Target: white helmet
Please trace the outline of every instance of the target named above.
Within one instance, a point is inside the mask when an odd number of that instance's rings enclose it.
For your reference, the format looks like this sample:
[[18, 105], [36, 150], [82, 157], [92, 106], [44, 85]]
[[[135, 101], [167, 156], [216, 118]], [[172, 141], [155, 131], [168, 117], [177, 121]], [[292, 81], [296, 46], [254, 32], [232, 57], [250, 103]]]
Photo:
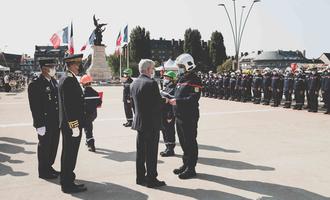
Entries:
[[292, 71], [291, 67], [287, 67], [285, 71], [287, 73], [292, 73]]
[[186, 71], [190, 71], [194, 69], [195, 67], [196, 69], [196, 65], [195, 65], [193, 57], [189, 54], [185, 53], [177, 57], [176, 61], [175, 62], [176, 65], [184, 65], [186, 70]]
[[263, 72], [267, 73], [271, 71], [269, 67], [265, 67], [267, 68], [264, 68]]

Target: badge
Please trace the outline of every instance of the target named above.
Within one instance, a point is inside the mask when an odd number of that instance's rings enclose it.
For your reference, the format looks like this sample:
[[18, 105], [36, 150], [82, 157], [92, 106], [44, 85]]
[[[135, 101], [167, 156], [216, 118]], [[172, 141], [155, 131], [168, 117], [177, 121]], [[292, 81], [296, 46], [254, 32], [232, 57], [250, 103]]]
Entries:
[[199, 91], [199, 87], [195, 87], [194, 89], [197, 94]]
[[46, 92], [50, 92], [51, 90], [49, 86], [46, 87]]

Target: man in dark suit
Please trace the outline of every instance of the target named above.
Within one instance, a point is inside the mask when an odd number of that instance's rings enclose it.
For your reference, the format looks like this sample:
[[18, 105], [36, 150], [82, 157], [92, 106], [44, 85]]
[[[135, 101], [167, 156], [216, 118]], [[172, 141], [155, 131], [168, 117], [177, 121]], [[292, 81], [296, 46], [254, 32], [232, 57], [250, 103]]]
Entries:
[[59, 172], [55, 171], [52, 166], [55, 160], [58, 147], [60, 130], [58, 116], [59, 118], [58, 103], [58, 92], [57, 81], [53, 78], [56, 72], [55, 67], [57, 65], [56, 60], [52, 59], [43, 59], [38, 61], [41, 68], [41, 72], [40, 76], [33, 79], [28, 88], [28, 93], [29, 101], [33, 119], [33, 126], [35, 127], [38, 134], [38, 138], [39, 142], [38, 147], [38, 164], [39, 178], [46, 179], [53, 179], [58, 177]]
[[135, 110], [135, 115], [133, 120], [132, 129], [138, 131], [137, 140], [136, 172], [136, 183], [140, 185], [146, 185], [151, 188], [164, 186], [166, 182], [157, 180], [157, 165], [158, 147], [161, 124], [161, 107], [162, 101], [169, 101], [161, 98], [157, 82], [151, 78], [154, 71], [155, 64], [152, 60], [142, 59], [139, 64], [140, 76], [132, 83], [131, 94]]
[[85, 108], [84, 95], [81, 87], [76, 77], [76, 75], [80, 72], [82, 68], [81, 63], [83, 54], [75, 55], [64, 58], [64, 63], [65, 61], [68, 69], [65, 74], [60, 80], [59, 85], [60, 111], [60, 125], [62, 130], [63, 144], [62, 154], [61, 161], [61, 185], [63, 193], [75, 193], [80, 192], [88, 190], [84, 185], [79, 185], [74, 183], [75, 177], [76, 177], [74, 171], [76, 164], [77, 156], [81, 139], [82, 129], [84, 127], [85, 113], [86, 115]]

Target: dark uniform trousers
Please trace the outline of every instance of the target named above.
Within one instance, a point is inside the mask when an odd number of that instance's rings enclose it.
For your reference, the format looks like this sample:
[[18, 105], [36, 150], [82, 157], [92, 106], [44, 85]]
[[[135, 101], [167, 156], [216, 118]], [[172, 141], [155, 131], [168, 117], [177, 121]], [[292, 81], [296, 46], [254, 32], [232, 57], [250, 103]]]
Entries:
[[156, 178], [158, 176], [157, 169], [158, 146], [159, 144], [159, 135], [160, 135], [159, 131], [138, 131], [137, 140], [137, 148], [136, 163], [136, 167], [137, 179], [141, 179], [144, 178], [146, 171], [147, 173], [146, 175], [148, 180], [152, 180]]
[[127, 101], [124, 101], [124, 109], [126, 118], [128, 122], [134, 121], [133, 120], [133, 116], [132, 107], [133, 109], [132, 103], [127, 103]]
[[38, 139], [39, 141], [37, 150], [38, 154], [38, 167], [39, 175], [48, 175], [50, 172], [51, 166], [54, 164], [57, 152], [59, 141], [60, 129], [57, 127], [46, 126], [46, 132], [44, 136], [42, 136], [38, 135]]
[[163, 131], [162, 129], [163, 135], [163, 139], [167, 148], [172, 149], [174, 149], [175, 145], [175, 118], [173, 118], [169, 123], [166, 118], [165, 120], [164, 118], [163, 123]]
[[95, 112], [93, 113], [89, 113], [91, 114], [86, 115], [85, 127], [84, 128], [86, 136], [86, 139], [87, 143], [90, 139], [94, 139], [93, 134], [93, 122], [97, 117], [97, 113]]
[[192, 119], [186, 118], [188, 119], [183, 119], [179, 117], [176, 117], [176, 124], [179, 141], [181, 146], [184, 153], [183, 158], [182, 156], [184, 166], [186, 166], [189, 168], [195, 168], [198, 158], [198, 152], [197, 133], [198, 119]]
[[72, 129], [71, 129], [64, 123], [63, 122], [62, 129], [62, 136], [63, 140], [62, 142], [62, 146], [61, 169], [61, 185], [65, 187], [67, 186], [71, 186], [71, 185], [74, 181], [76, 177], [74, 171], [76, 164], [78, 153], [79, 148], [82, 134], [82, 130], [80, 128], [80, 131], [79, 136], [75, 137], [71, 136], [73, 135]]

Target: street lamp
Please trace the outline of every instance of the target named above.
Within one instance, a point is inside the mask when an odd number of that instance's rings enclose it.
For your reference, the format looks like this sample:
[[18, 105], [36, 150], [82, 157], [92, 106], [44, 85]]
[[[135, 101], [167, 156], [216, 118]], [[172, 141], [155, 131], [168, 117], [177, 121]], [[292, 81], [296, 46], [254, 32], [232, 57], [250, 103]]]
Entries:
[[[224, 7], [225, 10], [230, 24], [233, 36], [235, 48], [235, 57], [237, 68], [238, 69], [240, 69], [239, 62], [240, 45], [241, 45], [242, 38], [245, 28], [247, 21], [250, 15], [252, 9], [255, 3], [262, 1], [260, 0], [254, 0], [251, 5], [249, 9], [248, 13], [245, 17], [243, 27], [242, 25], [244, 13], [244, 9], [247, 7], [245, 6], [240, 7], [242, 8], [239, 26], [237, 23], [236, 1], [237, 0], [232, 0], [233, 2], [234, 11], [235, 29], [234, 28], [232, 21], [232, 19], [229, 14], [229, 13], [225, 4], [218, 4], [218, 6], [223, 7]], [[234, 69], [234, 64], [233, 67]]]

